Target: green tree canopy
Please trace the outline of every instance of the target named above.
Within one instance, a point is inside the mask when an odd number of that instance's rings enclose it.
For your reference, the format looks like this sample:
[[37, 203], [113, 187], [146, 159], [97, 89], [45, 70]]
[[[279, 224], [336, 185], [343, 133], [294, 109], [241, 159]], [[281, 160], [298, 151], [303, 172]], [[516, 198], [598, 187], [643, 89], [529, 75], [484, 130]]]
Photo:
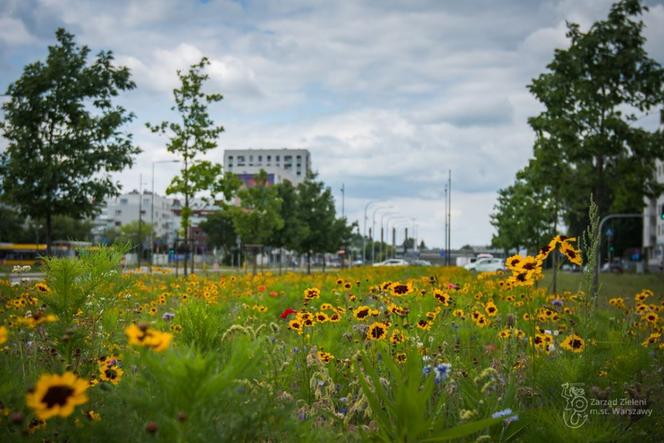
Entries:
[[[222, 165], [201, 159], [204, 154], [217, 147], [217, 138], [225, 128], [216, 125], [208, 113], [208, 106], [222, 100], [223, 96], [218, 93], [207, 93], [203, 91], [204, 83], [210, 76], [203, 71], [210, 62], [205, 56], [197, 63], [191, 66], [186, 73], [177, 71], [181, 86], [173, 90], [175, 104], [171, 109], [179, 113], [181, 122], [164, 121], [158, 125], [146, 124], [149, 129], [156, 133], [166, 134], [170, 137], [166, 147], [168, 151], [179, 156], [182, 161], [182, 168], [179, 175], [175, 176], [166, 190], [167, 194], [180, 194], [184, 196], [184, 205], [181, 215], [181, 224], [184, 235], [184, 247], [188, 250], [188, 244], [191, 212], [190, 201], [198, 193], [207, 191], [213, 194], [223, 192], [227, 200], [235, 187], [229, 186], [222, 176]], [[187, 256], [185, 255], [184, 270], [187, 275]]]
[[60, 28], [56, 33], [57, 44], [49, 47], [46, 61], [33, 62], [25, 67], [20, 78], [9, 86], [6, 93], [10, 98], [3, 106], [5, 119], [0, 125], [3, 135], [8, 141], [7, 149], [0, 155], [1, 198], [32, 218], [45, 220], [49, 254], [52, 237], [52, 224], [54, 215], [66, 215], [78, 219], [95, 215], [105, 198], [119, 193], [120, 185], [112, 180], [111, 174], [132, 165], [133, 157], [141, 151], [132, 143], [131, 135], [120, 129], [135, 117], [119, 105], [114, 105], [112, 99], [121, 91], [135, 88], [127, 68], [114, 66], [112, 51], [100, 51], [92, 63], [88, 64], [89, 47], [76, 45], [73, 35]]
[[[528, 88], [546, 109], [528, 121], [536, 134], [535, 159], [540, 168], [530, 181], [533, 186], [543, 183], [554, 191], [554, 197], [560, 204], [565, 222], [572, 233], [580, 233], [587, 224], [587, 198], [592, 192], [598, 204], [600, 216], [612, 212], [639, 212], [643, 206], [644, 196], [653, 196], [662, 191], [654, 176], [655, 159], [664, 159], [664, 140], [661, 131], [650, 132], [638, 126], [639, 115], [664, 104], [664, 71], [660, 65], [648, 56], [644, 48], [643, 23], [639, 18], [647, 9], [639, 0], [622, 0], [612, 6], [607, 19], [598, 21], [584, 33], [578, 24], [568, 23], [569, 49], [557, 49], [547, 71], [533, 80]], [[554, 189], [550, 185], [554, 181], [558, 184]]]

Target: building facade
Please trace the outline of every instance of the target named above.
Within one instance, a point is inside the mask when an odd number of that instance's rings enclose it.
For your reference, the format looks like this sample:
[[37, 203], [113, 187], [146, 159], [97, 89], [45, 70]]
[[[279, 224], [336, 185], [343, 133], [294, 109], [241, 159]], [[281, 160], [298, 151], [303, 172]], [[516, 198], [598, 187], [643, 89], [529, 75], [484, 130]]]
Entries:
[[[643, 244], [644, 252], [648, 265], [652, 268], [664, 269], [664, 193], [654, 198], [646, 198], [644, 207], [643, 228]], [[657, 160], [655, 166], [655, 177], [658, 184], [664, 185], [664, 162]], [[660, 130], [664, 130], [664, 109], [660, 114]]]
[[225, 171], [233, 173], [250, 186], [253, 179], [261, 170], [267, 171], [269, 184], [277, 184], [287, 180], [296, 185], [304, 181], [307, 175], [311, 170], [311, 157], [309, 151], [305, 149], [282, 149], [225, 149], [223, 163]]
[[[655, 198], [646, 199], [644, 208], [643, 231], [643, 244], [649, 265], [656, 268], [664, 266], [664, 220], [661, 216], [664, 212], [664, 193]], [[656, 161], [656, 171], [655, 171], [657, 182], [664, 185], [664, 162]]]
[[95, 220], [94, 236], [97, 241], [104, 242], [104, 232], [110, 229], [117, 229], [123, 225], [138, 221], [139, 217], [144, 223], [150, 224], [154, 218], [154, 237], [157, 241], [171, 243], [175, 238], [180, 219], [173, 213], [173, 201], [155, 194], [154, 199], [150, 192], [144, 191], [142, 195], [135, 190], [129, 193], [107, 199], [100, 213]]

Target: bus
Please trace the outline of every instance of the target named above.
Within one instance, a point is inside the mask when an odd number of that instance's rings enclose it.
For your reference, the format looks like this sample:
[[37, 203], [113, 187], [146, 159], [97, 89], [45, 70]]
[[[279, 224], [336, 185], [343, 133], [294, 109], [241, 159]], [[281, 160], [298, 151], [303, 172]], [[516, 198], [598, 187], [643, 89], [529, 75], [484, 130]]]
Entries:
[[[46, 256], [47, 244], [2, 243], [0, 243], [0, 265], [5, 265], [9, 266], [18, 265], [28, 265], [32, 266], [39, 262], [42, 257]], [[91, 248], [93, 244], [89, 242], [73, 241], [53, 241], [51, 250], [54, 257], [74, 257], [78, 256], [78, 250]]]
[[47, 244], [31, 244], [9, 243], [0, 243], [0, 265], [5, 265], [9, 266], [18, 265], [33, 265], [38, 261], [40, 257], [46, 254]]

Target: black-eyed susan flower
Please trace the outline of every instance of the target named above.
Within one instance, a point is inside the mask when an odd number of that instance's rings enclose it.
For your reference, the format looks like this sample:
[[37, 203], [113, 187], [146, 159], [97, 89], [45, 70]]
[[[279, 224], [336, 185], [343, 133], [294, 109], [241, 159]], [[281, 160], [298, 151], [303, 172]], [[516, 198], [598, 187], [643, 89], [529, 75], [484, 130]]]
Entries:
[[391, 334], [390, 337], [390, 342], [394, 345], [396, 345], [405, 341], [405, 336], [402, 332], [402, 331], [398, 329], [394, 329]]
[[371, 308], [368, 306], [363, 306], [365, 305], [357, 307], [353, 312], [354, 317], [359, 320], [364, 320], [369, 317], [371, 313]]
[[324, 363], [328, 363], [334, 359], [334, 355], [328, 352], [322, 351], [318, 351], [317, 354], [318, 360]]
[[449, 305], [451, 298], [449, 294], [441, 290], [442, 289], [435, 288], [433, 291], [433, 295], [439, 302], [445, 306], [449, 306]]
[[81, 379], [71, 372], [66, 372], [62, 375], [54, 374], [43, 374], [39, 379], [35, 387], [26, 395], [26, 404], [34, 411], [36, 416], [41, 420], [46, 420], [52, 417], [57, 416], [66, 417], [72, 414], [76, 406], [86, 403], [88, 399], [86, 392], [89, 386], [87, 381]]
[[561, 347], [566, 350], [577, 353], [583, 352], [585, 345], [585, 341], [579, 336], [575, 334], [566, 337], [561, 343]]
[[566, 241], [561, 243], [560, 251], [567, 259], [570, 262], [579, 266], [581, 266], [583, 262], [582, 261], [582, 255], [580, 250], [573, 247], [569, 242]]
[[373, 322], [369, 327], [367, 331], [367, 338], [370, 340], [380, 340], [384, 339], [387, 335], [388, 326], [384, 323], [380, 322]]
[[506, 339], [510, 337], [511, 336], [511, 332], [510, 329], [506, 328], [499, 331], [498, 336], [502, 339]]
[[318, 288], [312, 287], [314, 288], [308, 288], [304, 290], [304, 295], [305, 301], [307, 301], [315, 299], [320, 297], [320, 291]]
[[485, 308], [485, 312], [486, 312], [488, 316], [493, 317], [497, 315], [498, 311], [497, 307], [496, 306], [493, 301], [494, 300], [490, 300], [486, 303]]
[[120, 381], [124, 373], [121, 367], [116, 364], [112, 364], [100, 368], [99, 372], [99, 376], [100, 380], [108, 382], [117, 385]]
[[163, 332], [150, 328], [143, 324], [139, 325], [133, 324], [125, 329], [125, 333], [128, 338], [129, 345], [141, 346], [149, 348], [157, 352], [165, 351], [169, 346], [172, 336], [170, 333]]
[[431, 328], [431, 322], [427, 320], [423, 319], [421, 319], [417, 322], [416, 326], [420, 329], [425, 330], [430, 330]]
[[395, 359], [398, 363], [402, 364], [406, 362], [407, 360], [407, 354], [406, 354], [402, 352], [399, 352], [395, 354]]
[[301, 321], [297, 319], [296, 319], [289, 321], [289, 329], [295, 331], [299, 334], [301, 334], [303, 330], [303, 325]]
[[322, 312], [317, 312], [315, 315], [316, 321], [320, 323], [324, 323], [329, 321], [329, 316], [325, 313], [321, 311]]
[[46, 293], [50, 292], [50, 288], [49, 287], [46, 283], [40, 282], [36, 284], [35, 287], [38, 291], [42, 293]]
[[461, 318], [465, 318], [464, 311], [463, 309], [455, 309], [452, 314], [454, 317]]
[[396, 296], [400, 296], [409, 294], [414, 291], [413, 290], [413, 283], [411, 282], [404, 283], [398, 282], [394, 282], [391, 286], [391, 291], [392, 295]]

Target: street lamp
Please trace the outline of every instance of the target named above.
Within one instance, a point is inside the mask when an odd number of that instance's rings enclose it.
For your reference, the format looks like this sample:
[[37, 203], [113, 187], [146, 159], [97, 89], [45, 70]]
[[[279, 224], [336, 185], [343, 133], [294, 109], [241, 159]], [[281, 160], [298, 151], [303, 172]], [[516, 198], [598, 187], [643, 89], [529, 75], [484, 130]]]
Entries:
[[150, 244], [151, 248], [150, 253], [150, 273], [152, 270], [154, 249], [154, 233], [155, 229], [154, 224], [154, 199], [155, 191], [154, 186], [155, 166], [156, 164], [165, 163], [179, 163], [179, 160], [160, 160], [152, 162], [152, 174], [151, 205], [151, 225]]
[[372, 239], [372, 252], [371, 256], [372, 264], [375, 263], [375, 245], [374, 238], [375, 234], [376, 214], [379, 211], [383, 209], [392, 209], [393, 207], [394, 206], [390, 205], [386, 207], [379, 207], [374, 209], [372, 216], [371, 241]]
[[381, 255], [384, 256], [384, 225], [385, 217], [389, 217], [398, 214], [398, 212], [392, 211], [381, 214], [381, 219], [380, 223], [381, 231], [381, 246], [380, 244], [381, 250]]
[[[392, 223], [392, 232], [400, 225], [409, 220], [406, 216], [399, 216], [392, 218], [388, 218], [386, 225], [386, 230], [389, 238], [390, 227], [390, 223]], [[393, 259], [396, 254], [396, 233], [395, 231], [392, 239], [393, 253]]]
[[[386, 203], [383, 201], [379, 201], [373, 200], [375, 201], [370, 201], [365, 205], [364, 210], [364, 228], [362, 236], [363, 240], [362, 245], [362, 261], [365, 262], [366, 241], [367, 231], [367, 227], [368, 219], [367, 212], [370, 206], [374, 204], [379, 204]], [[373, 239], [373, 233], [372, 235], [372, 241]], [[359, 226], [358, 229], [359, 231]]]
[[[407, 217], [400, 215], [396, 215], [398, 216], [391, 216], [387, 218], [385, 225], [385, 230], [387, 238], [389, 245], [389, 236], [390, 230], [389, 228], [390, 222], [395, 222], [403, 219], [407, 219]], [[397, 245], [395, 245], [394, 236], [392, 244], [393, 248]], [[393, 228], [394, 230], [394, 226], [393, 224]], [[393, 253], [394, 255], [394, 250]]]

